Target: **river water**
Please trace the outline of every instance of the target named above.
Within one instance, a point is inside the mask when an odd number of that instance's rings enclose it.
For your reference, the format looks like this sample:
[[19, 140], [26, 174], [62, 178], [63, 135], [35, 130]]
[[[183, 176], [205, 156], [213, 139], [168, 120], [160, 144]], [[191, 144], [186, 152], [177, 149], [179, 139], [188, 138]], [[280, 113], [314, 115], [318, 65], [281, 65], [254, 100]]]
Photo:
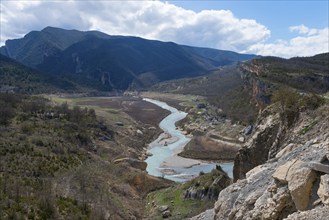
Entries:
[[[158, 106], [171, 112], [171, 114], [169, 115], [160, 122], [159, 126], [164, 132], [156, 140], [149, 144], [148, 152], [152, 154], [144, 161], [148, 164], [146, 170], [150, 175], [162, 177], [179, 182], [183, 182], [191, 179], [199, 175], [200, 172], [208, 173], [216, 167], [216, 163], [206, 162], [193, 159], [184, 158], [177, 155], [191, 139], [181, 133], [181, 131], [177, 130], [175, 123], [185, 118], [187, 114], [172, 107], [163, 102], [156, 100], [145, 98], [143, 100], [150, 102]], [[228, 173], [229, 176], [232, 177], [233, 163], [219, 163], [223, 170]]]

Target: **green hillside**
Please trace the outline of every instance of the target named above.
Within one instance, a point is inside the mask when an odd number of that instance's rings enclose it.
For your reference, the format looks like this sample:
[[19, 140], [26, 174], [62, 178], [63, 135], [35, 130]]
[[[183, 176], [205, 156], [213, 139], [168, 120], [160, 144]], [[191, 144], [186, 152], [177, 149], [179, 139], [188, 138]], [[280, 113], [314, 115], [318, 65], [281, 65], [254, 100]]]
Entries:
[[64, 79], [60, 78], [56, 76], [45, 75], [39, 71], [23, 65], [14, 60], [0, 54], [0, 76], [1, 80], [0, 87], [0, 91], [5, 92], [13, 92], [29, 94], [48, 93], [58, 92], [63, 91], [70, 91], [77, 90], [74, 84]]

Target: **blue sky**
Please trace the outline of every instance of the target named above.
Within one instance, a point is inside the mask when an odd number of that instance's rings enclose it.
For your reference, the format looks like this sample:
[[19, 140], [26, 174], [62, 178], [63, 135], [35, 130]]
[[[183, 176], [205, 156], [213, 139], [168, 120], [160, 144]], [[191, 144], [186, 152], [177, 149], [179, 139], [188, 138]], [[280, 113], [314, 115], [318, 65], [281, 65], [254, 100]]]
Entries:
[[81, 0], [60, 1], [46, 0], [0, 0], [1, 9], [0, 44], [4, 45], [7, 39], [20, 38], [32, 30], [41, 30], [47, 26], [52, 26], [66, 29], [89, 30], [98, 30], [111, 35], [128, 35], [164, 41], [172, 41], [180, 44], [228, 50], [244, 53], [278, 56], [287, 58], [295, 56], [308, 56], [329, 51], [329, 32], [328, 15], [329, 5], [328, 0], [318, 1], [283, 1], [279, 0], [273, 1], [260, 0], [256, 1], [239, 1], [235, 0], [225, 1], [204, 1], [200, 0], [180, 1], [150, 1], [136, 0], [132, 1], [100, 0], [95, 1]]
[[267, 27], [271, 30], [271, 36], [270, 40], [283, 39], [288, 39], [296, 35], [296, 34], [289, 31], [289, 27], [303, 24], [308, 27], [316, 28], [320, 29], [329, 26], [329, 0], [318, 0], [309, 1], [301, 0], [289, 1], [277, 0], [275, 1], [259, 0], [250, 1], [246, 0], [239, 1], [235, 0], [226, 1], [218, 0], [209, 1], [191, 0], [187, 1], [179, 0], [174, 1], [168, 1], [168, 2], [180, 7], [198, 12], [205, 10], [228, 10], [232, 11], [234, 15], [240, 18], [245, 18], [254, 19]]

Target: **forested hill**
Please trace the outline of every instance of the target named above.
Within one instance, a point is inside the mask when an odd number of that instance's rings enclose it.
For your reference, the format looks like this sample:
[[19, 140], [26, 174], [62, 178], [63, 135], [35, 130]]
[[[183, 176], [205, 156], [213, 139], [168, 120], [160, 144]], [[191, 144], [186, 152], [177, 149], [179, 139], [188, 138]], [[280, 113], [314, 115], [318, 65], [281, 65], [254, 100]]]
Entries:
[[161, 81], [202, 75], [206, 74], [210, 70], [239, 61], [246, 61], [256, 56], [252, 55], [240, 54], [234, 52], [205, 48], [200, 48], [184, 46], [169, 42], [164, 42], [144, 39], [136, 37], [122, 36], [111, 36], [101, 32], [93, 31], [84, 32], [75, 30], [66, 30], [58, 28], [48, 27], [40, 31], [33, 31], [24, 36], [24, 38], [6, 41], [6, 45], [0, 48], [1, 53], [29, 66], [37, 68], [48, 74], [55, 75], [60, 75], [70, 80], [75, 81], [80, 85], [94, 88], [104, 91], [134, 89], [144, 89]]
[[27, 94], [50, 93], [64, 91], [76, 91], [77, 89], [73, 84], [64, 79], [62, 79], [56, 76], [46, 75], [35, 69], [25, 66], [14, 60], [5, 56], [0, 54], [0, 79], [1, 77], [0, 90], [2, 92], [13, 92]]

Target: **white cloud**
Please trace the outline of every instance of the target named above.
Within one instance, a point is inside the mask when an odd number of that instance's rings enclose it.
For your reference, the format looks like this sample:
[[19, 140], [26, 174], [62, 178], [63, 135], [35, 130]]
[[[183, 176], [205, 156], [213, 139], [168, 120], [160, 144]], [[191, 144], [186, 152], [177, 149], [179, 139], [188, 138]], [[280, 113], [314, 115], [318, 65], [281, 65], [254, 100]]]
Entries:
[[205, 10], [196, 12], [179, 7], [169, 3], [157, 1], [50, 1], [33, 0], [29, 1], [1, 1], [1, 45], [7, 39], [22, 37], [31, 30], [40, 30], [47, 26], [59, 27], [68, 29], [89, 30], [98, 30], [113, 35], [130, 35], [165, 41], [171, 41], [182, 44], [222, 49], [266, 55], [273, 55], [287, 57], [298, 55], [310, 55], [324, 51], [328, 41], [324, 39], [328, 34], [328, 29], [318, 30], [309, 28], [303, 25], [290, 27], [290, 31], [295, 32], [302, 35], [287, 41], [278, 41], [274, 43], [266, 43], [271, 33], [268, 28], [254, 20], [238, 18], [229, 10]]
[[318, 30], [317, 29], [313, 29], [309, 28], [302, 24], [302, 25], [297, 26], [293, 26], [289, 27], [290, 31], [293, 32], [299, 32], [297, 33], [302, 34], [313, 35], [318, 33]]
[[261, 54], [262, 55], [269, 55], [273, 56], [273, 55], [287, 58], [295, 56], [311, 56], [315, 54], [324, 53], [329, 51], [329, 28], [317, 29], [309, 28], [303, 25], [299, 25], [301, 26], [296, 26], [290, 27], [290, 31], [297, 31], [300, 35], [289, 40], [288, 41], [284, 40], [279, 40], [274, 43], [260, 43], [250, 46], [245, 52]]
[[250, 45], [266, 39], [270, 35], [270, 31], [264, 26], [258, 23], [254, 20], [240, 19], [234, 16], [231, 11], [221, 10], [207, 10], [197, 13], [193, 11], [184, 9], [168, 3], [157, 1], [55, 1], [33, 1], [33, 5], [28, 1], [2, 1], [1, 5], [3, 9], [1, 19], [1, 40], [3, 41], [8, 38], [16, 38], [25, 34], [32, 30], [40, 30], [46, 26], [54, 26], [66, 28], [85, 30], [96, 29], [114, 35], [133, 35], [148, 38], [206, 47], [212, 47], [239, 51], [245, 49]]

